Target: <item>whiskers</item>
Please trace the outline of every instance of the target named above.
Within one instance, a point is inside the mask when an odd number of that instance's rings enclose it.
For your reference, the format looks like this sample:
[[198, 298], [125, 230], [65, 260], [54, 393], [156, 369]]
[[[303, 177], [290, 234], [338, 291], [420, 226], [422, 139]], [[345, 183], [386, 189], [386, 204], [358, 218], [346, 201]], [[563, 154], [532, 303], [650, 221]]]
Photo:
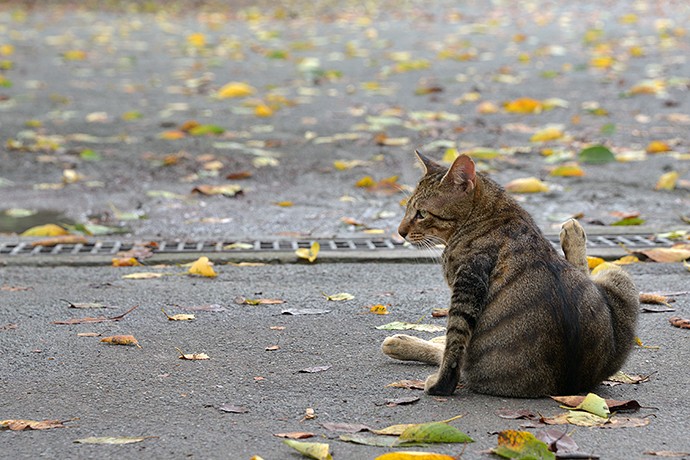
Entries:
[[[418, 240], [411, 241], [412, 244], [419, 249], [426, 251], [431, 259], [435, 262], [441, 262], [443, 251], [445, 247], [445, 242], [441, 238], [431, 235], [425, 235]], [[422, 261], [422, 257], [419, 257], [419, 260]]]

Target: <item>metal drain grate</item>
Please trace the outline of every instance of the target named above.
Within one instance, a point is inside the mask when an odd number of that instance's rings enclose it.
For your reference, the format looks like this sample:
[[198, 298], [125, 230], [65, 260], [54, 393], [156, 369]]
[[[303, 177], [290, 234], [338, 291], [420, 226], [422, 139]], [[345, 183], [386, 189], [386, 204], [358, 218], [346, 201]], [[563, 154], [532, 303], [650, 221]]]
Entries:
[[[298, 240], [272, 239], [225, 241], [216, 242], [204, 241], [164, 241], [154, 242], [158, 245], [152, 250], [154, 254], [191, 253], [291, 252], [300, 248], [309, 248], [314, 241], [319, 243], [322, 251], [333, 252], [399, 250], [411, 249], [402, 243], [388, 238], [335, 238], [331, 239]], [[96, 241], [91, 243], [61, 244], [54, 246], [33, 246], [31, 242], [22, 241], [17, 243], [0, 242], [0, 255], [18, 256], [49, 255], [113, 255], [121, 251], [127, 251], [135, 246], [135, 242], [113, 241]], [[630, 249], [671, 246], [673, 241], [663, 238], [656, 238], [640, 235], [593, 235], [588, 238], [588, 247], [592, 249], [613, 249], [623, 247]], [[558, 236], [548, 236], [554, 246], [559, 246]]]

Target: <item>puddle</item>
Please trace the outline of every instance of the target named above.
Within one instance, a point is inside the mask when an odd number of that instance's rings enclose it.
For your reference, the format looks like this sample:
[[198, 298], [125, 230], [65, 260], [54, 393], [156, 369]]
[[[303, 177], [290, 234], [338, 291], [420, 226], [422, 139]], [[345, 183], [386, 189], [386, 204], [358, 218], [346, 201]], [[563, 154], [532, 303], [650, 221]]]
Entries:
[[75, 224], [72, 220], [66, 218], [60, 211], [48, 210], [5, 209], [0, 211], [0, 233], [20, 233], [34, 226], [52, 223], [57, 224]]

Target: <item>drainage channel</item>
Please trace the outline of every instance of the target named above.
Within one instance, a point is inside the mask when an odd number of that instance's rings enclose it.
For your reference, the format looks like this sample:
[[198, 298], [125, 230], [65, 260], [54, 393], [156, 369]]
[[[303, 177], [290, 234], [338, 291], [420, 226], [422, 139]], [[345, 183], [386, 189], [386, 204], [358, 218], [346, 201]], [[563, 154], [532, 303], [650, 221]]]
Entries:
[[[313, 241], [320, 244], [319, 260], [323, 262], [428, 262], [437, 261], [440, 251], [420, 250], [389, 238], [317, 238], [313, 239], [246, 239], [223, 241], [183, 241], [167, 240], [146, 242], [154, 255], [146, 263], [177, 263], [192, 260], [201, 255], [206, 255], [219, 262], [253, 262], [293, 263], [298, 260], [294, 252], [298, 249], [311, 247]], [[0, 242], [0, 265], [98, 265], [110, 262], [111, 258], [140, 244], [132, 241], [96, 241], [86, 243], [64, 244], [45, 246], [28, 241]], [[624, 235], [591, 235], [588, 240], [588, 255], [611, 259], [621, 257], [629, 251], [672, 246], [673, 240], [632, 234]], [[559, 246], [558, 235], [548, 235], [548, 239], [555, 247]]]

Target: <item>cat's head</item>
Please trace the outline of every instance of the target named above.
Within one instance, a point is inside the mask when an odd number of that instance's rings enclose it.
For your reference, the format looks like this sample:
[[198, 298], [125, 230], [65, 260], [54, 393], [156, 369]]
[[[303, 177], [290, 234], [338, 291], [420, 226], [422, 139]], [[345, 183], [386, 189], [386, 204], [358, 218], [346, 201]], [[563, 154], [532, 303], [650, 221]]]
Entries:
[[424, 169], [424, 174], [408, 201], [406, 211], [398, 229], [400, 235], [413, 244], [424, 246], [429, 246], [440, 243], [446, 244], [458, 225], [472, 208], [472, 198], [476, 185], [475, 165], [472, 159], [466, 155], [459, 156], [449, 168], [441, 165], [427, 158], [418, 151], [415, 152]]

